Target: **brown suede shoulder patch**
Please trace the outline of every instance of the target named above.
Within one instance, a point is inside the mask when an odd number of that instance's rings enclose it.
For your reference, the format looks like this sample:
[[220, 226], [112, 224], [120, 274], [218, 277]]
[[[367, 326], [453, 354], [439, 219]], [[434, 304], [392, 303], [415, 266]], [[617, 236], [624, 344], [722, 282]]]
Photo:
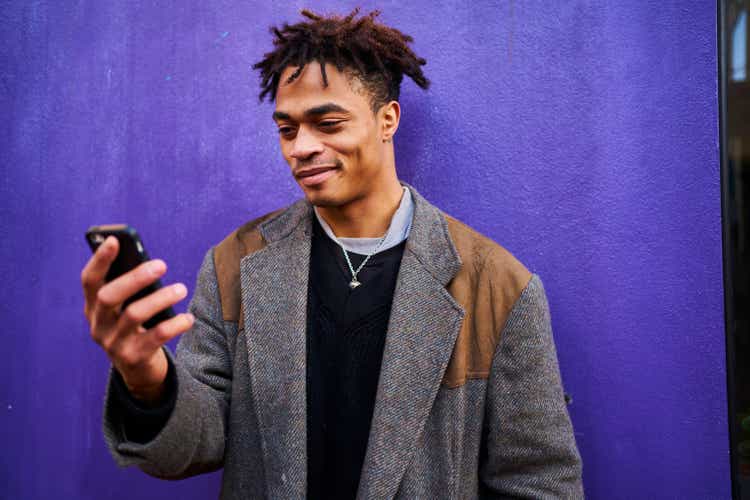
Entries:
[[223, 319], [240, 323], [241, 328], [243, 321], [241, 311], [240, 288], [240, 262], [243, 257], [259, 250], [267, 245], [259, 230], [259, 224], [281, 213], [284, 209], [280, 209], [246, 223], [231, 233], [214, 248], [214, 262], [218, 283]]
[[447, 288], [453, 297], [465, 310], [465, 317], [442, 383], [445, 387], [460, 387], [469, 379], [488, 378], [495, 349], [511, 309], [529, 282], [531, 274], [517, 259], [501, 246], [457, 220], [446, 215], [450, 235], [462, 261], [462, 266]]

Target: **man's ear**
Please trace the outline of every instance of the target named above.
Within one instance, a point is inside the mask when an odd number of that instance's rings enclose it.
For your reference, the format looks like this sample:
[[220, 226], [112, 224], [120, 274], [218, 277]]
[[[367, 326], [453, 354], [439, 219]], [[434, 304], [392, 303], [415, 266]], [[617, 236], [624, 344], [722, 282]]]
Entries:
[[400, 120], [400, 106], [398, 101], [393, 100], [382, 106], [379, 111], [381, 127], [381, 138], [383, 142], [390, 142], [397, 131]]

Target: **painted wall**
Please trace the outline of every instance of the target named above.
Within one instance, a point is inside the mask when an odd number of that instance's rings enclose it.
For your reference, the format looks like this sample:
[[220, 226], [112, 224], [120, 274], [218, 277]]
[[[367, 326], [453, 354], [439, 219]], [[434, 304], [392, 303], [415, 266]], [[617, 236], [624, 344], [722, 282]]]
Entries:
[[[463, 2], [383, 1], [361, 3], [382, 8], [385, 21], [413, 36], [434, 86], [424, 94], [409, 81], [403, 88], [403, 123], [395, 142], [400, 175], [438, 205], [506, 246], [546, 281], [565, 387], [575, 399], [570, 409], [584, 461], [586, 491], [590, 498], [728, 498], [730, 494], [726, 412], [717, 112], [716, 9], [714, 2]], [[0, 24], [0, 211], [3, 231], [0, 241], [0, 313], [3, 322], [0, 397], [0, 496], [7, 498], [212, 498], [218, 494], [218, 474], [177, 482], [156, 481], [137, 470], [117, 470], [104, 445], [99, 424], [108, 361], [89, 338], [82, 312], [79, 273], [89, 254], [82, 235], [90, 224], [125, 221], [138, 227], [152, 254], [170, 263], [169, 280], [193, 283], [203, 252], [242, 222], [301, 196], [279, 153], [269, 104], [257, 104], [257, 76], [250, 68], [270, 46], [268, 25], [294, 20], [304, 2], [90, 1], [3, 2]], [[315, 2], [321, 11], [347, 11], [355, 2]]]

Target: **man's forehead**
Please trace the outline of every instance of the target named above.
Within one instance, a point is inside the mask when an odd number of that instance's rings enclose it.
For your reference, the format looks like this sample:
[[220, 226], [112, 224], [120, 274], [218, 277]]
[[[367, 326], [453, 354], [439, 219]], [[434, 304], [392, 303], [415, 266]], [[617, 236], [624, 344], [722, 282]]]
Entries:
[[322, 74], [319, 63], [315, 62], [310, 62], [304, 66], [301, 73], [290, 82], [288, 82], [289, 78], [299, 69], [295, 66], [288, 66], [281, 72], [277, 92], [277, 97], [283, 97], [288, 94], [330, 92], [339, 88], [342, 78], [334, 66], [326, 64], [326, 73], [328, 85], [324, 85]]
[[287, 67], [282, 73], [276, 95], [276, 110], [274, 118], [284, 115], [314, 115], [326, 112], [354, 112], [363, 109], [369, 109], [369, 102], [363, 94], [354, 91], [348, 77], [343, 73], [339, 72], [334, 66], [326, 64], [328, 86], [324, 86], [323, 79], [318, 62], [307, 64], [300, 75], [292, 82], [287, 83], [288, 78], [296, 71], [297, 67]]

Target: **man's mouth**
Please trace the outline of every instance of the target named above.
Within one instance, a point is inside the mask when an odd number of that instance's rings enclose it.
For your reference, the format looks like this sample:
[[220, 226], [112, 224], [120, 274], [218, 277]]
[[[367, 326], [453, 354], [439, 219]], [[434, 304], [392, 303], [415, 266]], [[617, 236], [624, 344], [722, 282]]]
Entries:
[[295, 176], [299, 178], [317, 175], [322, 172], [330, 170], [336, 168], [336, 165], [324, 165], [322, 166], [310, 167], [302, 169], [295, 173]]
[[323, 166], [318, 166], [305, 168], [295, 173], [295, 177], [299, 180], [299, 182], [306, 186], [314, 186], [322, 183], [333, 175], [338, 168], [336, 165], [325, 165]]

